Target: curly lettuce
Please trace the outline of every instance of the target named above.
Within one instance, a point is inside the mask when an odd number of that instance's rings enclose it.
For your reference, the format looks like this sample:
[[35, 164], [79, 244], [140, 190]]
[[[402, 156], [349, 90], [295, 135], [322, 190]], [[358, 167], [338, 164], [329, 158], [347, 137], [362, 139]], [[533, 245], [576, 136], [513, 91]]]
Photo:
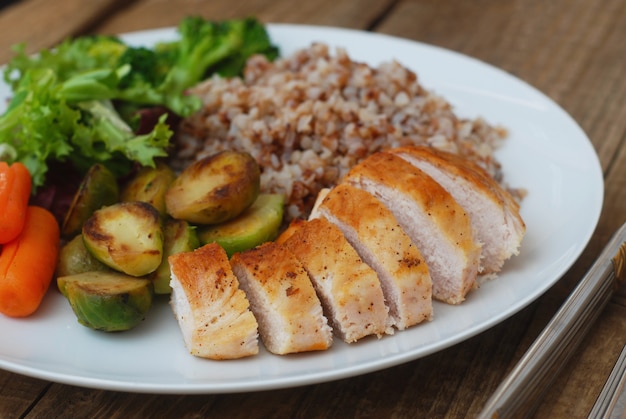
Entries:
[[[170, 42], [157, 44], [152, 48], [132, 46], [113, 36], [86, 36], [67, 40], [52, 49], [44, 50], [34, 56], [26, 55], [24, 44], [13, 47], [16, 53], [3, 72], [5, 82], [11, 87], [12, 97], [5, 112], [0, 117], [0, 161], [22, 161], [31, 172], [34, 188], [43, 185], [51, 161], [66, 162], [83, 171], [98, 161], [120, 175], [136, 163], [145, 166], [154, 166], [156, 158], [166, 156], [173, 130], [168, 123], [168, 113], [186, 118], [201, 107], [199, 98], [185, 94], [187, 89], [214, 72], [228, 77], [240, 74], [247, 58], [253, 54], [264, 54], [272, 59], [278, 56], [278, 50], [271, 42], [264, 26], [253, 18], [215, 22], [198, 17], [189, 17], [182, 20], [178, 28], [179, 38]], [[161, 107], [167, 110], [157, 121], [150, 132], [138, 134], [134, 111], [151, 107]]]

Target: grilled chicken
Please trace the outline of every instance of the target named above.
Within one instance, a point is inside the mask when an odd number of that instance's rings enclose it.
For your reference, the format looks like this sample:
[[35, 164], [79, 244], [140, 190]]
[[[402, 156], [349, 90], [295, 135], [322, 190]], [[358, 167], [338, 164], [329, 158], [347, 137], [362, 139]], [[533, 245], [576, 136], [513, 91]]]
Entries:
[[426, 260], [433, 284], [433, 298], [452, 304], [462, 303], [467, 293], [476, 286], [481, 250], [480, 244], [475, 241], [469, 218], [465, 211], [444, 188], [432, 178], [396, 154], [380, 152], [370, 156], [351, 169], [343, 181], [370, 192], [391, 210], [400, 225], [416, 245]]
[[420, 146], [406, 146], [373, 154], [354, 166], [337, 186], [320, 192], [309, 220], [294, 219], [277, 240], [234, 255], [230, 261], [222, 248], [216, 244], [206, 245], [194, 251], [170, 256], [172, 294], [170, 303], [181, 328], [186, 346], [193, 355], [215, 359], [240, 358], [258, 353], [258, 335], [271, 353], [280, 354], [329, 349], [333, 341], [333, 334], [350, 344], [372, 334], [380, 337], [433, 318], [432, 298], [451, 304], [460, 304], [477, 284], [478, 274], [495, 275], [507, 259], [518, 253], [526, 229], [516, 200], [481, 168], [454, 155]]
[[468, 213], [478, 241], [482, 243], [481, 274], [492, 274], [500, 271], [505, 261], [519, 252], [519, 247], [525, 233], [525, 225], [520, 215], [518, 202], [484, 170], [477, 165], [456, 155], [426, 147], [407, 146], [394, 149], [389, 151], [400, 156], [429, 175], [445, 188]]
[[336, 226], [325, 219], [315, 219], [308, 221], [296, 219], [278, 241], [284, 244], [303, 264], [313, 284], [336, 335], [349, 344], [369, 335], [376, 335], [380, 337], [386, 333], [393, 333], [381, 286], [375, 271], [364, 263]]
[[308, 276], [302, 265], [294, 255], [282, 245], [269, 242], [254, 249], [234, 254], [231, 260], [233, 270], [250, 301], [252, 310], [259, 324], [259, 332], [266, 349], [275, 354], [284, 354], [328, 349], [332, 343], [332, 330], [323, 314], [322, 307]]
[[432, 285], [427, 266], [419, 251], [399, 225], [391, 211], [372, 195], [351, 185], [344, 183], [328, 191], [321, 192], [310, 218], [324, 217], [339, 227], [348, 241], [352, 245], [363, 260], [377, 272], [393, 324], [397, 329], [402, 330], [421, 322], [432, 318]]
[[245, 294], [239, 287], [239, 283], [232, 271], [225, 251], [218, 244], [209, 244], [190, 252], [179, 253], [169, 257], [172, 293], [170, 303], [181, 329], [186, 347], [195, 356], [213, 359], [234, 359], [258, 354], [258, 324], [253, 314], [249, 309], [249, 302]]

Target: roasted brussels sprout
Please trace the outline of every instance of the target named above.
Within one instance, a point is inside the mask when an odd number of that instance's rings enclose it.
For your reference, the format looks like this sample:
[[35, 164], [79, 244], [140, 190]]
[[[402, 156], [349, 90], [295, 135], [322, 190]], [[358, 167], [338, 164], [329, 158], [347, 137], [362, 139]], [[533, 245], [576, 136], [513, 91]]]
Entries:
[[155, 167], [143, 167], [126, 183], [121, 193], [121, 201], [139, 201], [146, 202], [152, 205], [162, 214], [166, 214], [165, 195], [169, 187], [176, 177], [174, 171], [168, 166], [162, 162], [158, 162]]
[[240, 252], [276, 238], [283, 218], [285, 199], [282, 194], [260, 194], [252, 206], [237, 217], [224, 223], [213, 226], [203, 226], [199, 228], [198, 235], [201, 245], [216, 242], [224, 248], [229, 257], [236, 252]]
[[104, 271], [111, 269], [107, 266], [94, 257], [86, 248], [81, 233], [62, 246], [60, 251], [56, 271], [56, 276], [65, 276], [92, 271]]
[[216, 224], [236, 217], [252, 204], [258, 196], [260, 187], [260, 168], [252, 156], [247, 153], [232, 151], [224, 151], [197, 161], [184, 170], [171, 185], [166, 195], [166, 204], [167, 212], [174, 218], [186, 220], [194, 224]]
[[171, 274], [168, 259], [169, 256], [180, 252], [191, 251], [199, 247], [199, 242], [195, 228], [184, 220], [168, 219], [164, 222], [163, 232], [164, 230], [164, 245], [163, 256], [160, 266], [148, 277], [153, 281], [155, 294], [171, 294], [170, 280]]
[[111, 171], [101, 164], [94, 164], [88, 171], [81, 182], [63, 222], [61, 231], [64, 237], [72, 237], [80, 232], [83, 224], [92, 214], [96, 210], [104, 206], [113, 204], [119, 200], [119, 190], [116, 178]]
[[133, 328], [142, 321], [152, 305], [153, 299], [153, 286], [151, 281], [147, 279], [137, 278], [116, 272], [100, 272], [96, 271], [67, 276], [57, 277], [57, 284], [60, 291], [68, 300], [80, 324], [93, 329], [109, 332], [122, 331]]
[[161, 263], [163, 252], [163, 234], [160, 214], [152, 205], [142, 202], [134, 201], [117, 203], [94, 212], [92, 216], [84, 223], [82, 231], [83, 240], [87, 249], [94, 257], [113, 269], [120, 271], [133, 276], [142, 276], [153, 272]]

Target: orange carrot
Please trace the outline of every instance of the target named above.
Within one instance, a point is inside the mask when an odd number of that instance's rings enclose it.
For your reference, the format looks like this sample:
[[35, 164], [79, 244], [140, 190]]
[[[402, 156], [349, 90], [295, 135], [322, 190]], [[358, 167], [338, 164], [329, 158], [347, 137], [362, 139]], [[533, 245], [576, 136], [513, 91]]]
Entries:
[[7, 243], [16, 238], [24, 226], [26, 212], [31, 192], [31, 176], [28, 170], [22, 163], [16, 162], [9, 166], [6, 162], [0, 162], [0, 243]]
[[4, 245], [0, 254], [0, 312], [10, 317], [25, 317], [36, 311], [48, 289], [55, 271], [60, 245], [60, 229], [56, 219], [48, 210], [35, 206], [28, 206], [26, 212], [26, 219], [23, 229], [16, 239]]

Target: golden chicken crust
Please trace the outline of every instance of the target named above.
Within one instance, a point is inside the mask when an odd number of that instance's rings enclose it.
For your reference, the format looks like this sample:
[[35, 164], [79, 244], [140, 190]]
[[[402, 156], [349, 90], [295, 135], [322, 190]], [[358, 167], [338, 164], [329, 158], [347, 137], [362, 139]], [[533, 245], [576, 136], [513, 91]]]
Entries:
[[259, 329], [262, 341], [270, 352], [277, 354], [284, 354], [328, 349], [332, 344], [332, 330], [323, 314], [322, 306], [304, 268], [295, 256], [280, 244], [269, 242], [255, 248], [234, 255], [231, 259], [232, 267], [251, 303], [251, 308], [259, 323]]
[[258, 324], [253, 314], [249, 309], [249, 302], [245, 294], [239, 287], [239, 283], [231, 268], [228, 258], [224, 250], [218, 244], [207, 244], [191, 252], [183, 252], [168, 257], [172, 276], [171, 282], [172, 290], [170, 304], [179, 323], [188, 350], [195, 356], [213, 359], [233, 359], [258, 354]]
[[481, 265], [480, 274], [492, 274], [500, 271], [505, 261], [513, 255], [517, 254], [526, 229], [525, 224], [520, 215], [520, 205], [509, 192], [491, 177], [484, 169], [473, 162], [454, 154], [422, 146], [406, 146], [388, 150], [389, 152], [400, 156], [432, 177], [449, 192], [468, 213], [478, 241], [482, 243]]
[[384, 203], [392, 212], [402, 227], [419, 249], [427, 263], [433, 283], [433, 297], [448, 303], [457, 304], [463, 301], [467, 293], [476, 286], [481, 250], [481, 246], [475, 239], [469, 217], [465, 211], [444, 188], [431, 177], [399, 156], [391, 153], [379, 152], [370, 156], [354, 167], [346, 176], [343, 181], [370, 192]]
[[402, 229], [389, 209], [371, 194], [346, 183], [342, 183], [328, 192], [320, 195], [320, 202], [314, 208], [312, 217], [324, 217], [339, 227], [346, 238], [359, 254], [364, 261], [376, 271], [380, 280], [393, 325], [400, 330], [432, 318], [432, 283], [426, 262], [417, 248]]
[[363, 261], [338, 228], [325, 219], [315, 219], [307, 221], [297, 219], [293, 221], [281, 241], [301, 261], [308, 273], [336, 334], [349, 344], [369, 335], [381, 336], [386, 333], [394, 333], [389, 323], [388, 310], [384, 301], [384, 296], [376, 272]]

